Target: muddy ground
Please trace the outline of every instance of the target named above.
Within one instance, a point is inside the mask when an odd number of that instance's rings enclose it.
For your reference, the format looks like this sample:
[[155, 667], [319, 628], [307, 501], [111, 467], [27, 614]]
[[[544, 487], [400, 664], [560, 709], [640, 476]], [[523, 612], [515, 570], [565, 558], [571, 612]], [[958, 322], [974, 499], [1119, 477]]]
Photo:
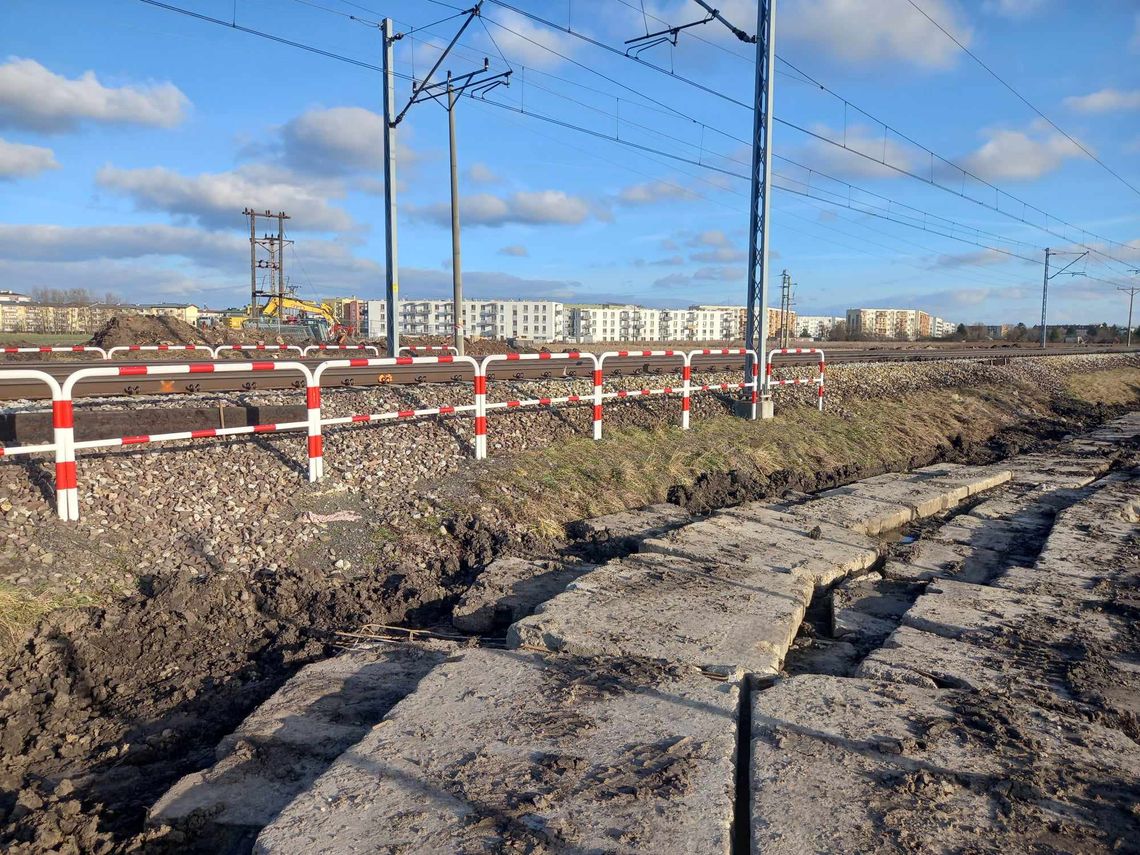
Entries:
[[[377, 568], [351, 576], [332, 572], [325, 561], [276, 572], [219, 572], [206, 576], [144, 577], [139, 594], [104, 609], [64, 609], [47, 616], [21, 648], [6, 660], [0, 682], [0, 850], [14, 853], [155, 851], [161, 844], [149, 841], [142, 827], [147, 807], [179, 777], [211, 762], [215, 744], [302, 665], [331, 653], [333, 632], [371, 622], [429, 625], [446, 620], [454, 603], [485, 564], [502, 554], [542, 557], [575, 545], [543, 543], [518, 534], [492, 530], [476, 518], [443, 521], [452, 538], [432, 540], [434, 554], [408, 552]], [[670, 499], [698, 513], [747, 500], [830, 487], [876, 474], [883, 469], [847, 466], [826, 473], [778, 472], [763, 480], [730, 472], [713, 474], [671, 490]], [[941, 460], [987, 463], [1013, 453], [1046, 448], [1067, 434], [1090, 428], [1118, 414], [1123, 409], [1058, 402], [1050, 414], [999, 433], [980, 445], [961, 441], [930, 459], [902, 461], [916, 467]]]

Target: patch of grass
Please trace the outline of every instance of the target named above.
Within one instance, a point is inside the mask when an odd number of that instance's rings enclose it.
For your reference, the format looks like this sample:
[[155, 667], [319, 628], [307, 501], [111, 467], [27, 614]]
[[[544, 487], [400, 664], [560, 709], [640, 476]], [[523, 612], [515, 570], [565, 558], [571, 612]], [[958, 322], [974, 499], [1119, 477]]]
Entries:
[[0, 650], [10, 649], [17, 644], [37, 621], [49, 612], [59, 608], [71, 608], [95, 605], [99, 605], [99, 600], [95, 597], [46, 593], [35, 594], [0, 582]]
[[775, 420], [752, 422], [728, 416], [695, 422], [690, 432], [674, 427], [608, 429], [602, 442], [580, 436], [507, 459], [493, 460], [471, 472], [469, 486], [484, 506], [491, 505], [509, 518], [544, 536], [560, 533], [567, 522], [664, 501], [671, 485], [690, 483], [702, 473], [731, 470], [768, 474], [783, 468], [812, 474], [847, 465], [868, 467], [905, 465], [912, 457], [926, 457], [958, 434], [975, 441], [1017, 421], [1032, 402], [1032, 389], [1013, 396], [1009, 390], [976, 389], [913, 395], [904, 400], [874, 400], [848, 406], [842, 415], [804, 408], [784, 410]]
[[1071, 395], [1083, 401], [1111, 405], [1135, 403], [1140, 400], [1140, 368], [1123, 368], [1071, 375], [1066, 379], [1066, 388]]

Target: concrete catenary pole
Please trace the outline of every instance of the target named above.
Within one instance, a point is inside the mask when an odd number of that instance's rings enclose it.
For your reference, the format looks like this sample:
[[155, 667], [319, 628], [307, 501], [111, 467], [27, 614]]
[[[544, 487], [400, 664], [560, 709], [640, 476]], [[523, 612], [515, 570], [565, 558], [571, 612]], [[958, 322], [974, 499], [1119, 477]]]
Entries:
[[452, 84], [451, 75], [449, 71], [447, 86], [447, 104], [449, 128], [452, 247], [453, 311], [454, 345], [459, 356], [464, 356], [464, 327], [461, 260], [460, 225], [455, 116], [457, 93]]
[[1045, 259], [1043, 283], [1043, 290], [1041, 320], [1041, 347], [1045, 348], [1047, 344], [1047, 306], [1049, 274], [1049, 268], [1051, 252], [1051, 248], [1045, 248]]
[[396, 204], [396, 138], [394, 49], [393, 20], [386, 17], [382, 23], [383, 51], [383, 140], [385, 219], [386, 280], [386, 328], [387, 356], [396, 357], [399, 353], [399, 304]]

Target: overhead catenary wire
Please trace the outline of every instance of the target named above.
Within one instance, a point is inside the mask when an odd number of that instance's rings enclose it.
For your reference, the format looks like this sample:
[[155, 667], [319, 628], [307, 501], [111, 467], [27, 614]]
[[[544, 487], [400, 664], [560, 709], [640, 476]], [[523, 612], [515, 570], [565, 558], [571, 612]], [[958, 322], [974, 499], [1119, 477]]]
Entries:
[[963, 43], [945, 27], [933, 17], [914, 0], [908, 0], [909, 4], [914, 8], [984, 70], [1026, 106], [1119, 181], [1139, 196], [1140, 189], [1125, 179], [1083, 144], [1060, 127], [1048, 116], [1040, 110]]
[[[1086, 240], [1094, 238], [1110, 246], [1117, 246], [1133, 251], [1136, 247], [1096, 234], [1043, 210], [979, 177], [899, 131], [841, 96], [778, 55], [777, 60], [783, 62], [832, 96], [838, 98], [850, 107], [963, 175], [993, 190], [997, 199], [1004, 196], [1023, 206], [1023, 210], [1033, 210], [1045, 218], [1044, 225], [1014, 214], [1000, 207], [1000, 203], [991, 204], [921, 175], [868, 155], [843, 143], [776, 116], [774, 122], [809, 135], [818, 140], [885, 166], [895, 171], [1048, 233], [1058, 238], [1078, 245], [1122, 265], [1127, 262], [1086, 243], [1049, 228], [1047, 223], [1051, 219], [1086, 236]], [[692, 79], [639, 59], [601, 41], [501, 0], [488, 0], [493, 4], [514, 12], [536, 22], [671, 77], [707, 93], [750, 110], [754, 108], [752, 104], [732, 97]], [[559, 55], [562, 55], [539, 42], [533, 42], [538, 46]]]
[[[744, 180], [750, 180], [746, 174], [727, 169], [593, 129], [517, 106], [465, 93], [464, 97], [564, 128], [616, 143], [634, 149]], [[229, 22], [156, 0], [140, 0], [147, 4], [186, 15], [199, 20], [234, 29], [292, 47], [375, 71], [381, 70], [378, 66], [248, 27], [233, 25]], [[971, 239], [938, 230], [870, 209], [857, 208], [850, 203], [843, 204], [825, 199], [838, 206], [894, 223], [1017, 258], [1025, 258], [1018, 254]], [[785, 191], [817, 199], [809, 193], [785, 187]], [[410, 81], [412, 76], [396, 73], [398, 78]], [[788, 177], [776, 174], [783, 179]]]

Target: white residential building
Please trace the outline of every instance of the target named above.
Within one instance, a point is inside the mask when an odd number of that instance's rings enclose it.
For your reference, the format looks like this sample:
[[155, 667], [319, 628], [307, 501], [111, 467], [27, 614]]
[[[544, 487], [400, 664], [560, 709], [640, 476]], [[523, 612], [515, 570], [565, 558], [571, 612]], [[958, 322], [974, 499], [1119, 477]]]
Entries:
[[[565, 335], [565, 311], [562, 303], [550, 301], [497, 300], [465, 300], [463, 306], [464, 334], [469, 337], [516, 338], [542, 342], [561, 341]], [[454, 330], [453, 309], [451, 300], [407, 300], [400, 303], [400, 334], [411, 336], [451, 336]], [[362, 324], [372, 338], [386, 337], [387, 331], [386, 300], [372, 300], [366, 302]]]
[[806, 337], [815, 340], [826, 340], [835, 324], [845, 322], [845, 317], [827, 316], [811, 316], [799, 315], [795, 323], [795, 336], [800, 337]]
[[567, 311], [567, 338], [580, 343], [608, 342], [656, 341], [660, 339], [662, 311], [630, 304], [612, 304], [590, 305], [571, 305]]
[[742, 339], [744, 322], [746, 311], [744, 307], [695, 305], [685, 309], [662, 310], [660, 325], [660, 340], [677, 341], [732, 341]]

